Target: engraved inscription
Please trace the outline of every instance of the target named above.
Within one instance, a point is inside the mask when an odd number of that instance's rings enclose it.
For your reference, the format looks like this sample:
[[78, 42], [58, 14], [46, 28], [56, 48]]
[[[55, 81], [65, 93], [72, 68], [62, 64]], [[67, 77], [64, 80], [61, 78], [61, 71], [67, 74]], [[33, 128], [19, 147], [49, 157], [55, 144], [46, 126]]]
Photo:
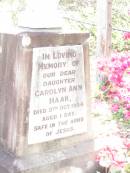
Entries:
[[29, 119], [28, 140], [28, 144], [34, 144], [52, 140], [66, 137], [79, 134], [86, 132], [87, 129], [86, 104], [85, 77], [84, 76], [84, 61], [83, 50], [82, 45], [73, 45], [69, 46], [45, 47], [33, 48], [33, 61], [32, 74], [31, 89], [30, 104]]

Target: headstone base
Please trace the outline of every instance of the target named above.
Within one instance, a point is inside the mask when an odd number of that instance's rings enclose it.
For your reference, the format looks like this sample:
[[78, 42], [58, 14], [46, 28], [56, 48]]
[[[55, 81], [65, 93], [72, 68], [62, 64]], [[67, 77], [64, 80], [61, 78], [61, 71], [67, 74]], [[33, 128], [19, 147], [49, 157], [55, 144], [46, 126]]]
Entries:
[[50, 151], [45, 153], [35, 154], [25, 157], [14, 157], [16, 156], [9, 154], [11, 153], [4, 152], [1, 148], [0, 155], [0, 173], [48, 173], [73, 173], [71, 172], [80, 173], [85, 173], [87, 168], [88, 161], [93, 160], [94, 153], [92, 153], [93, 145], [93, 140], [90, 140], [82, 142], [79, 144], [75, 145], [72, 147], [66, 148], [62, 150], [56, 151]]

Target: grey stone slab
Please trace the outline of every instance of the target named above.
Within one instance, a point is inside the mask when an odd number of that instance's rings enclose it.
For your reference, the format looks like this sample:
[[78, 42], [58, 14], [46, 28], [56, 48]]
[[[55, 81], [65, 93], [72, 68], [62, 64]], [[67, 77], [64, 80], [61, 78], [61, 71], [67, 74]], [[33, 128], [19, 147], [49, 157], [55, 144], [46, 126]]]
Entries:
[[[84, 142], [74, 146], [64, 149], [60, 151], [47, 152], [43, 153], [35, 154], [29, 156], [23, 157], [16, 157], [13, 155], [11, 155], [3, 151], [0, 152], [0, 164], [3, 169], [7, 169], [5, 170], [10, 172], [8, 173], [14, 173], [21, 172], [19, 173], [27, 172], [27, 173], [32, 170], [38, 170], [50, 169], [54, 170], [61, 167], [70, 166], [79, 166], [84, 166], [80, 164], [85, 164], [83, 160], [87, 163], [87, 159], [88, 161], [90, 159], [90, 155], [92, 155], [91, 150], [92, 152], [93, 144], [93, 140], [89, 140], [89, 141]], [[78, 163], [79, 165], [76, 164]]]

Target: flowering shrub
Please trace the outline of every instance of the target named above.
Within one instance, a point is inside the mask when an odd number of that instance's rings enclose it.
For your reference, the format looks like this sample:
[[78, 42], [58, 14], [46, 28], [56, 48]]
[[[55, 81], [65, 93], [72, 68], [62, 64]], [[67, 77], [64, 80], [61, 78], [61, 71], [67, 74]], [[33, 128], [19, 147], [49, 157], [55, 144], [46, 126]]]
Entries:
[[123, 36], [124, 40], [129, 40], [130, 38], [130, 32], [125, 32]]
[[[104, 103], [105, 102], [109, 105], [110, 111], [113, 119], [117, 122], [118, 126], [117, 126], [119, 131], [115, 134], [113, 139], [109, 138], [110, 142], [117, 141], [115, 140], [119, 139], [116, 144], [115, 146], [109, 143], [99, 150], [97, 155], [96, 160], [99, 164], [101, 166], [105, 168], [105, 173], [130, 173], [130, 133], [129, 135], [130, 129], [130, 32], [124, 32], [123, 35], [123, 43], [121, 39], [121, 46], [116, 48], [117, 49], [110, 59], [100, 59], [100, 61], [98, 61], [98, 93], [96, 97], [99, 100]], [[127, 14], [130, 15], [130, 9]]]
[[122, 138], [121, 143], [118, 147], [116, 146], [111, 147], [109, 146], [104, 146], [104, 148], [100, 149], [96, 158], [96, 162], [97, 160], [101, 166], [106, 168], [107, 171], [105, 172], [116, 173], [130, 173], [130, 141], [126, 140], [128, 139], [123, 139]]
[[[109, 106], [112, 117], [121, 127], [119, 134], [121, 141], [122, 139], [122, 143], [121, 145], [117, 144], [116, 146], [112, 146], [108, 145], [104, 146], [101, 150], [99, 150], [96, 160], [98, 161], [101, 166], [106, 168], [106, 173], [130, 173], [130, 133], [129, 135], [130, 129], [130, 56], [129, 52], [125, 53], [119, 53], [113, 54], [111, 58], [109, 59], [100, 59], [100, 61], [98, 61], [98, 66], [99, 74], [98, 72], [99, 91], [96, 97], [99, 100], [107, 103]], [[123, 129], [125, 126], [125, 136], [121, 137], [122, 130], [121, 132], [123, 126]]]
[[98, 62], [99, 78], [99, 92], [97, 96], [97, 98], [101, 100], [102, 101], [106, 101], [110, 106], [111, 111], [114, 119], [128, 126], [130, 125], [130, 56], [127, 52], [127, 54], [114, 54], [111, 59], [104, 59], [99, 61], [101, 62]]
[[123, 44], [122, 51], [129, 51], [130, 49], [130, 32], [124, 32], [123, 35]]

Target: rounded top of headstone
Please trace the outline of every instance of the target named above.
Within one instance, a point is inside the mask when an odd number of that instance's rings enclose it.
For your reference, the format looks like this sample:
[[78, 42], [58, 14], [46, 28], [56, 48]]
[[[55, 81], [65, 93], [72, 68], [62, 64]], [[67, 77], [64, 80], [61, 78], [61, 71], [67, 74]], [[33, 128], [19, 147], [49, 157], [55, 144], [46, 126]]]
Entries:
[[36, 1], [32, 0], [28, 0], [26, 10], [20, 14], [18, 22], [19, 27], [20, 26], [32, 28], [61, 28], [61, 17], [58, 10], [58, 4], [59, 0], [38, 0]]

